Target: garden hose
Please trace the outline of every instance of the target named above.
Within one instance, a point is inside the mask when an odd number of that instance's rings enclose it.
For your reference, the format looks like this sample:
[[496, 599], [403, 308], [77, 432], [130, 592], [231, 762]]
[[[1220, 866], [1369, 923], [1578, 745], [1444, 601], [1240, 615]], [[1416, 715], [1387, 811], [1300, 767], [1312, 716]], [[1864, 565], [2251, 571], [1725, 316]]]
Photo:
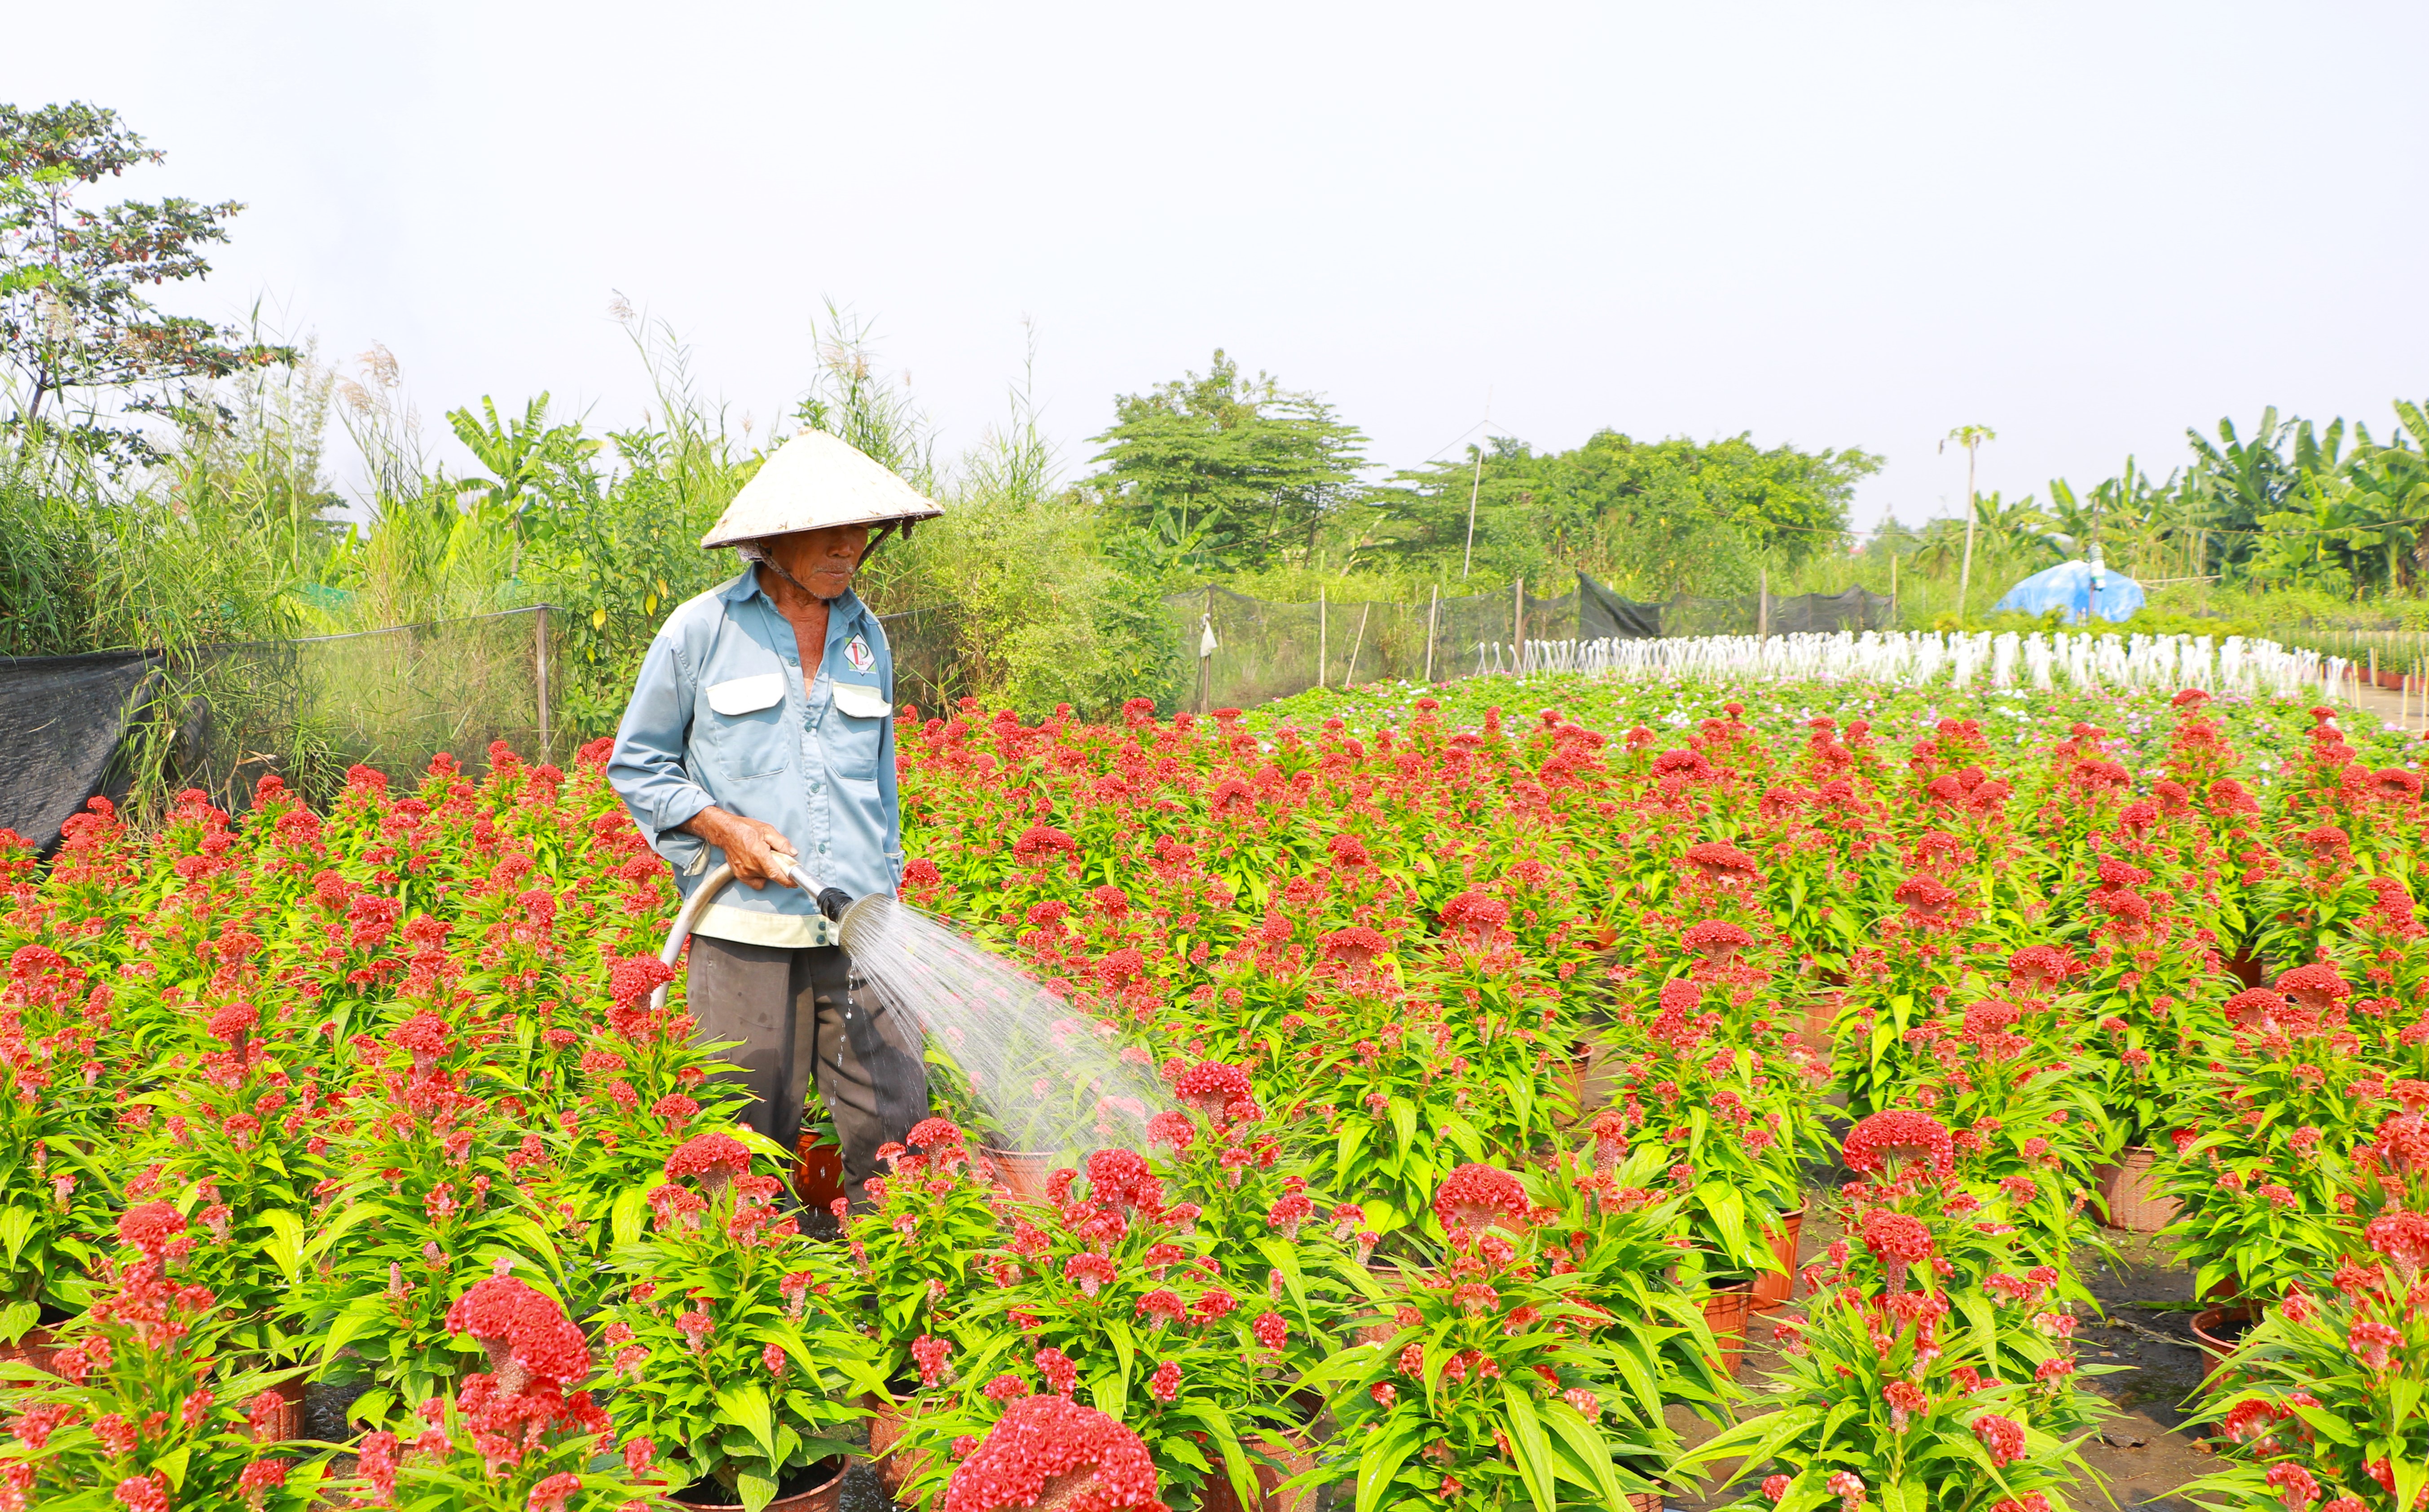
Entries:
[[[720, 863], [708, 873], [676, 913], [657, 959], [671, 969], [702, 912], [735, 878], [731, 864]], [[817, 882], [791, 859], [783, 860], [784, 870], [796, 883], [816, 897], [822, 893]], [[650, 999], [650, 1011], [659, 1011], [664, 1008], [670, 981], [657, 985]]]

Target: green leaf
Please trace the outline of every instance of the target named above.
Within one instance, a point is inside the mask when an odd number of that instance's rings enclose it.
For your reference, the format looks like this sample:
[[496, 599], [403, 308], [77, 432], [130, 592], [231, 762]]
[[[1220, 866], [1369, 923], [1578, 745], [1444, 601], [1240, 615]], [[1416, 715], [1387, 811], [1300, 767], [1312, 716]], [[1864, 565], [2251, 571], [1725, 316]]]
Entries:
[[260, 1246], [291, 1286], [298, 1280], [305, 1241], [304, 1224], [300, 1216], [287, 1209], [271, 1209], [261, 1214], [261, 1220], [272, 1231], [272, 1236]]
[[769, 1458], [776, 1456], [772, 1413], [763, 1387], [754, 1381], [735, 1386], [720, 1387], [714, 1392], [717, 1405], [727, 1420], [747, 1429]]
[[183, 1445], [154, 1459], [151, 1463], [151, 1468], [162, 1473], [173, 1487], [181, 1488], [192, 1445]]
[[32, 1232], [38, 1216], [34, 1209], [26, 1207], [12, 1207], [0, 1215], [0, 1244], [5, 1244], [8, 1262], [14, 1264]]
[[751, 1512], [757, 1512], [774, 1499], [779, 1484], [774, 1478], [751, 1470], [738, 1470], [735, 1479], [736, 1487], [742, 1494], [744, 1506]]
[[1372, 1512], [1387, 1504], [1385, 1499], [1397, 1473], [1418, 1446], [1418, 1434], [1404, 1423], [1392, 1431], [1371, 1434], [1360, 1457], [1354, 1512]]
[[1555, 1500], [1554, 1480], [1546, 1438], [1526, 1389], [1513, 1380], [1505, 1378], [1502, 1384], [1504, 1404], [1510, 1427], [1510, 1435], [1521, 1478], [1539, 1512], [1552, 1512]]

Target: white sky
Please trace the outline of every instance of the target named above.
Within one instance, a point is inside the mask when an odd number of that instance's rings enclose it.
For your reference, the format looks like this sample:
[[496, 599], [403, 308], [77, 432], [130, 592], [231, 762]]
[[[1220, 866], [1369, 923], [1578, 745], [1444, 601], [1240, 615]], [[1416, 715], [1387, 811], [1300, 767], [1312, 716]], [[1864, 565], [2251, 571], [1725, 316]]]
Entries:
[[172, 306], [227, 317], [261, 297], [331, 357], [387, 343], [434, 434], [448, 406], [547, 390], [600, 425], [630, 423], [647, 403], [642, 371], [604, 309], [616, 288], [691, 340], [705, 386], [765, 424], [804, 386], [809, 321], [829, 295], [869, 318], [954, 451], [999, 415], [1034, 320], [1037, 393], [1068, 470], [1082, 468], [1115, 396], [1204, 366], [1213, 347], [1333, 399], [1390, 465], [1418, 462], [1492, 414], [1495, 432], [1566, 448], [1598, 428], [1868, 448], [1890, 461], [1860, 496], [1859, 521], [1957, 512], [1962, 455], [1934, 451], [1952, 425], [1991, 424], [1982, 486], [2040, 493], [2054, 473], [2089, 485], [2134, 452], [2161, 473], [2180, 460], [2184, 427], [2280, 409], [2388, 424], [2391, 397], [2429, 397], [2429, 308], [2421, 299], [2429, 8], [2416, 5], [1264, 5], [220, 4], [122, 4], [101, 29], [76, 7], [12, 7], [0, 49], [0, 98], [26, 107], [77, 96], [110, 106], [172, 156], [124, 189], [247, 202], [210, 283]]

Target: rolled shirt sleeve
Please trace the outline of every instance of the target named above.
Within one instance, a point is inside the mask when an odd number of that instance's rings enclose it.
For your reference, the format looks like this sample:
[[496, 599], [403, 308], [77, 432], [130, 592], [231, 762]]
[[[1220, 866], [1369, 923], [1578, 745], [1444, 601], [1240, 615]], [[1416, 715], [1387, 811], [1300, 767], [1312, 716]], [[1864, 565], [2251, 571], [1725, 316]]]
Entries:
[[713, 797], [694, 778], [686, 761], [693, 690], [674, 636], [662, 631], [648, 649], [612, 751], [605, 775], [653, 848], [683, 869], [696, 855], [696, 846], [675, 845], [671, 852], [666, 839], [691, 818], [714, 805]]

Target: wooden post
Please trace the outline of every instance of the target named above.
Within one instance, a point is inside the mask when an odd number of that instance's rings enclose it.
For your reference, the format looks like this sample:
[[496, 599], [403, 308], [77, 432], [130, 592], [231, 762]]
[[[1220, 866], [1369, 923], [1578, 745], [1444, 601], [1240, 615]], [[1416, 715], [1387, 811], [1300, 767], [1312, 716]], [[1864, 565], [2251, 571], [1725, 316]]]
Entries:
[[1362, 605], [1362, 613], [1357, 633], [1353, 640], [1353, 648], [1345, 675], [1343, 691], [1347, 692], [1353, 685], [1355, 666], [1363, 645], [1363, 634], [1372, 605], [1370, 601]]
[[1440, 596], [1438, 583], [1431, 588], [1426, 634], [1425, 680], [1429, 685], [1432, 681], [1432, 672], [1436, 616]]
[[1898, 560], [1893, 541], [1891, 555], [1891, 575], [1890, 593], [1891, 604], [1889, 628], [1893, 631], [1898, 627]]
[[1767, 640], [1767, 567], [1759, 570], [1758, 616], [1758, 641]]
[[1327, 686], [1327, 666], [1329, 657], [1328, 635], [1329, 630], [1327, 601], [1325, 588], [1319, 584], [1319, 651], [1316, 686], [1322, 688]]
[[[1211, 716], [1212, 667], [1212, 657], [1200, 653], [1201, 666], [1199, 713], [1201, 716]], [[1206, 590], [1204, 613], [1208, 618], [1204, 623], [1211, 624], [1214, 588], [1210, 585]]]
[[1523, 575], [1513, 578], [1513, 654], [1512, 676], [1517, 675], [1520, 670], [1524, 653], [1524, 583]]
[[548, 605], [537, 606], [536, 621], [536, 678], [537, 715], [539, 730], [538, 744], [542, 764], [553, 762], [549, 674]]

